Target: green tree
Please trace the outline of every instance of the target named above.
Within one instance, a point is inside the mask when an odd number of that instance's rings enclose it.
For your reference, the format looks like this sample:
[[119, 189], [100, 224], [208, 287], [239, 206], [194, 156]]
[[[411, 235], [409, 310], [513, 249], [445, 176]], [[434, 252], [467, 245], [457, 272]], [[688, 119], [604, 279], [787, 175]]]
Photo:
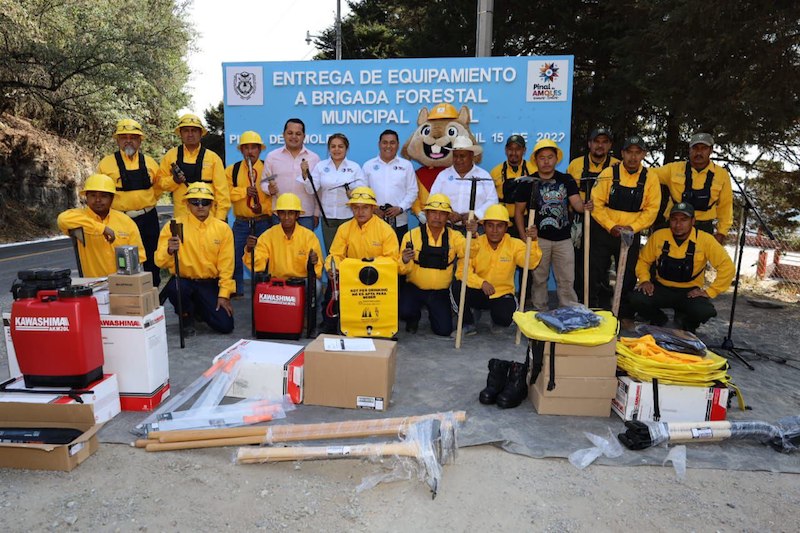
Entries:
[[[790, 237], [800, 226], [800, 170], [786, 171], [780, 162], [772, 161], [760, 161], [755, 165], [756, 177], [747, 181], [747, 187], [755, 204], [766, 223], [779, 239], [784, 240]], [[755, 217], [751, 217], [749, 225], [756, 226]]]
[[224, 105], [221, 100], [218, 105], [207, 108], [204, 112], [205, 123], [208, 131], [207, 135], [202, 138], [202, 144], [205, 148], [217, 153], [224, 162], [225, 160], [225, 143], [224, 120]]

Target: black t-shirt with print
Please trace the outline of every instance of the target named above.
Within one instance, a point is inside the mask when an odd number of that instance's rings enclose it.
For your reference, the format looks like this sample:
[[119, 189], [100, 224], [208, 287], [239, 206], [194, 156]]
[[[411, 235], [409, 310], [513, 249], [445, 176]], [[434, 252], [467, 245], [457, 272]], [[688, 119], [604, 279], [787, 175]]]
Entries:
[[[579, 194], [579, 190], [573, 178], [557, 170], [551, 179], [537, 182], [539, 192], [536, 198], [536, 223], [539, 237], [553, 241], [559, 241], [569, 239], [571, 234], [569, 211], [569, 195]], [[530, 200], [533, 183], [523, 183], [518, 185], [515, 198], [515, 202], [526, 202], [530, 209]], [[538, 177], [538, 172], [533, 176]]]

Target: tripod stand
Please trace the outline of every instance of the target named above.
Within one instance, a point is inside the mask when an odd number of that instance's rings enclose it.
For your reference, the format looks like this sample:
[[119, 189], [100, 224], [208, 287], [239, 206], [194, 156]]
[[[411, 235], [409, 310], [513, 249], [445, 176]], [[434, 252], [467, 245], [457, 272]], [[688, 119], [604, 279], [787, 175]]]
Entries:
[[737, 263], [734, 284], [734, 290], [729, 319], [727, 334], [724, 338], [719, 348], [727, 351], [741, 361], [749, 370], [756, 370], [739, 352], [748, 352], [757, 355], [756, 350], [745, 348], [737, 348], [733, 342], [732, 335], [742, 262], [747, 232], [747, 224], [749, 212], [752, 210], [756, 217], [760, 226], [771, 240], [775, 240], [774, 236], [747, 192], [739, 181], [735, 177], [726, 165], [726, 168], [732, 180], [736, 183], [743, 201], [743, 209], [741, 235], [737, 244]]

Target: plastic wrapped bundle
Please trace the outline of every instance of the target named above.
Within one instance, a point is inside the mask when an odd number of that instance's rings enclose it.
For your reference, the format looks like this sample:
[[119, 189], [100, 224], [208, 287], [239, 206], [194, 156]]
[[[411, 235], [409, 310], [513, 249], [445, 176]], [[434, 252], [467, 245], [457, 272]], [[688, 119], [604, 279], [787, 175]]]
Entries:
[[553, 330], [559, 333], [565, 333], [599, 326], [603, 318], [583, 305], [572, 306], [562, 307], [554, 310], [536, 313], [536, 318], [544, 323]]
[[657, 345], [669, 351], [684, 353], [700, 356], [705, 356], [707, 348], [705, 344], [695, 335], [689, 332], [681, 330], [649, 325], [637, 325], [635, 331], [641, 335], [651, 335], [654, 339]]

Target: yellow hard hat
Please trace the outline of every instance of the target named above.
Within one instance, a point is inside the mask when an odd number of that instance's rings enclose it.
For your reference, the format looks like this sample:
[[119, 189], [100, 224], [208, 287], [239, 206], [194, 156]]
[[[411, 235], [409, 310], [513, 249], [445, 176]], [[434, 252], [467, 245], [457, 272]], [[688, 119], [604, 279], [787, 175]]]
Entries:
[[115, 181], [110, 177], [104, 174], [91, 174], [85, 182], [84, 187], [80, 194], [84, 195], [90, 191], [94, 191], [105, 192], [115, 194], [116, 190]]
[[458, 118], [459, 114], [458, 110], [450, 103], [438, 103], [432, 108], [428, 114], [427, 118], [428, 120], [441, 119], [453, 119]]
[[195, 182], [193, 183], [187, 184], [187, 191], [183, 198], [184, 200], [193, 199], [207, 199], [214, 200], [214, 192], [208, 185], [202, 182]]
[[351, 193], [351, 196], [347, 203], [348, 205], [357, 204], [362, 204], [378, 206], [375, 193], [370, 187], [364, 186], [355, 188]]
[[119, 134], [137, 135], [144, 137], [141, 124], [135, 120], [130, 118], [126, 118], [118, 121], [116, 125], [116, 129], [112, 137], [116, 138]]
[[197, 127], [201, 128], [201, 135], [203, 136], [207, 134], [207, 130], [202, 123], [201, 119], [196, 115], [192, 114], [183, 114], [179, 119], [178, 124], [174, 130], [176, 135], [180, 136], [180, 129], [185, 126]]
[[451, 205], [450, 200], [445, 194], [437, 193], [429, 196], [424, 206], [423, 210], [430, 210], [443, 211], [448, 213], [452, 213]]
[[259, 144], [262, 150], [266, 149], [266, 146], [263, 144], [262, 139], [258, 133], [254, 131], [246, 131], [241, 134], [239, 141], [238, 148], [240, 148], [246, 144]]
[[292, 193], [284, 193], [279, 196], [274, 211], [296, 211], [302, 214], [304, 213], [301, 202], [298, 196]]
[[560, 163], [563, 157], [563, 152], [558, 146], [556, 142], [550, 139], [542, 139], [536, 143], [533, 149], [533, 157], [535, 160], [536, 153], [540, 150], [546, 148], [550, 148], [555, 150], [556, 154], [557, 160], [556, 164]]
[[511, 224], [507, 208], [502, 204], [495, 204], [487, 208], [481, 221], [484, 222], [488, 220], [503, 221], [510, 225]]

